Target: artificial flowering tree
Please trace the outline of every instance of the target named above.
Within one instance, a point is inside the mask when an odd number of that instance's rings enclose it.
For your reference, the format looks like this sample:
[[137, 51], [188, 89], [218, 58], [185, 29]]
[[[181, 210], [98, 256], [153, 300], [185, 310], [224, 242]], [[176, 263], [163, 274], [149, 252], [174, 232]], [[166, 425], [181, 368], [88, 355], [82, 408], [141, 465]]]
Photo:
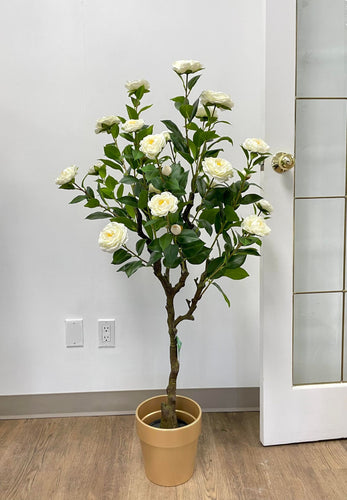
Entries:
[[[171, 99], [179, 115], [179, 121], [162, 120], [162, 132], [153, 134], [153, 125], [146, 123], [142, 116], [151, 105], [142, 106], [142, 98], [151, 90], [147, 80], [135, 80], [125, 83], [130, 101], [126, 106], [126, 116], [117, 115], [105, 117], [97, 121], [95, 133], [107, 133], [111, 140], [104, 146], [104, 157], [93, 164], [79, 184], [76, 179], [78, 169], [75, 165], [65, 169], [55, 181], [61, 189], [77, 190], [79, 194], [69, 203], [82, 203], [93, 211], [86, 219], [105, 219], [109, 221], [100, 233], [98, 242], [101, 250], [112, 253], [112, 264], [129, 277], [142, 268], [150, 268], [160, 283], [165, 295], [169, 339], [170, 369], [167, 391], [167, 400], [161, 407], [161, 428], [177, 428], [176, 405], [176, 385], [179, 368], [178, 356], [180, 345], [178, 330], [181, 322], [193, 320], [198, 304], [211, 285], [215, 286], [230, 307], [230, 301], [220, 285], [221, 278], [236, 280], [245, 279], [249, 275], [243, 266], [248, 256], [258, 256], [262, 237], [271, 232], [266, 222], [273, 208], [257, 191], [258, 186], [250, 181], [258, 166], [270, 155], [268, 145], [261, 139], [246, 139], [241, 146], [245, 157], [245, 166], [242, 171], [234, 168], [229, 160], [224, 158], [222, 145], [234, 143], [229, 136], [219, 134], [220, 124], [231, 124], [218, 116], [221, 111], [230, 111], [234, 106], [229, 94], [206, 90], [193, 100], [191, 96], [204, 68], [199, 61], [184, 60], [173, 63], [173, 69], [182, 83], [183, 93]], [[194, 281], [192, 297], [186, 299], [186, 310], [176, 313], [174, 298], [184, 290], [189, 279]], [[129, 231], [135, 236], [130, 244], [128, 238]]]

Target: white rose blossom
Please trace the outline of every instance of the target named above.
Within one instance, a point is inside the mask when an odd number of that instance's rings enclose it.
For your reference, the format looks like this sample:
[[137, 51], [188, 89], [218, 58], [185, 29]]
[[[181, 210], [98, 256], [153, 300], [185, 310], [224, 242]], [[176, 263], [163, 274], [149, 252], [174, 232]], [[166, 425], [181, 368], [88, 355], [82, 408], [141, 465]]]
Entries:
[[[197, 111], [196, 116], [198, 118], [203, 119], [208, 117], [206, 110], [204, 106], [200, 106]], [[214, 110], [210, 112], [210, 116], [213, 118], [218, 118], [218, 114], [216, 109], [212, 109]]]
[[122, 129], [127, 133], [135, 132], [139, 130], [143, 127], [145, 123], [144, 120], [140, 119], [129, 119], [131, 120], [127, 120], [122, 126]]
[[224, 107], [228, 109], [232, 109], [234, 105], [233, 101], [229, 95], [222, 92], [218, 92], [210, 90], [206, 90], [201, 93], [200, 97], [200, 101], [202, 105], [208, 106], [213, 105], [218, 107], [220, 106]]
[[101, 250], [108, 252], [113, 252], [119, 249], [123, 245], [127, 242], [128, 236], [127, 229], [124, 224], [116, 222], [109, 222], [104, 228], [99, 235], [98, 243]]
[[166, 144], [166, 140], [163, 134], [158, 134], [154, 135], [149, 135], [145, 137], [140, 143], [139, 149], [144, 153], [147, 158], [151, 159], [155, 159], [161, 151], [162, 151]]
[[264, 199], [263, 199], [259, 201], [258, 204], [262, 210], [266, 211], [268, 213], [272, 213], [273, 211], [273, 205], [272, 207], [271, 203]]
[[145, 89], [148, 90], [150, 89], [150, 84], [147, 80], [143, 79], [139, 79], [141, 80], [137, 80], [127, 81], [125, 85], [125, 86], [129, 92], [135, 91], [136, 90], [142, 86], [144, 86]]
[[262, 154], [263, 153], [267, 153], [270, 149], [269, 145], [264, 141], [262, 139], [254, 138], [247, 138], [242, 145], [244, 149], [248, 150], [248, 151]]
[[178, 208], [177, 202], [178, 204], [178, 199], [171, 193], [167, 191], [162, 192], [164, 193], [154, 195], [148, 203], [148, 207], [150, 208], [152, 215], [160, 217], [166, 216], [170, 213], [175, 213]]
[[270, 233], [272, 231], [271, 230], [267, 225], [265, 221], [262, 217], [255, 215], [251, 215], [247, 217], [246, 217], [241, 224], [241, 228], [246, 232], [259, 236], [264, 236]]
[[234, 174], [232, 166], [227, 160], [220, 158], [207, 158], [202, 162], [203, 170], [209, 177], [214, 179], [220, 182], [225, 182], [229, 180]]
[[55, 183], [60, 186], [66, 184], [70, 182], [74, 179], [77, 174], [78, 169], [79, 168], [74, 165], [72, 166], [67, 168], [62, 171], [60, 175], [56, 180]]
[[116, 117], [115, 115], [110, 115], [112, 116], [102, 117], [101, 119], [97, 120], [95, 131], [96, 134], [103, 133], [101, 132], [106, 132], [112, 125], [121, 123], [120, 122], [120, 120], [117, 115]]
[[194, 73], [203, 69], [204, 69], [202, 63], [196, 60], [179, 60], [174, 62], [172, 66], [174, 71], [179, 74], [192, 73]]

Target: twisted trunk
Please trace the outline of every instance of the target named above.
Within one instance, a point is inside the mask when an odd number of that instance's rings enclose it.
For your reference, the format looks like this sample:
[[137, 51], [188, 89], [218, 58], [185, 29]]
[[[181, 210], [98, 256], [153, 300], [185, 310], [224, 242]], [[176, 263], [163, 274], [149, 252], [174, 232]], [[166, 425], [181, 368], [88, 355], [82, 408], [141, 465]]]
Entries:
[[176, 428], [177, 426], [176, 403], [176, 384], [179, 371], [179, 367], [177, 343], [177, 329], [175, 325], [174, 296], [173, 291], [167, 292], [167, 298], [166, 303], [167, 317], [168, 331], [170, 339], [170, 372], [168, 385], [166, 390], [167, 394], [167, 402], [161, 404], [161, 420], [160, 427], [165, 429]]

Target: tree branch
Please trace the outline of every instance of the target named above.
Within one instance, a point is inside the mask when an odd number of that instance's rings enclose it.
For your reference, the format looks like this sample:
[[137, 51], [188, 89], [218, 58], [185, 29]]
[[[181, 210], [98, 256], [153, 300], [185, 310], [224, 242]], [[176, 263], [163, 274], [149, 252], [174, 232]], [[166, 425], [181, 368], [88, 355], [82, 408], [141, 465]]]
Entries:
[[197, 278], [195, 281], [196, 285], [196, 291], [192, 299], [186, 301], [189, 307], [187, 313], [183, 315], [178, 316], [175, 321], [175, 328], [181, 322], [185, 320], [189, 320], [193, 321], [194, 319], [193, 313], [196, 311], [197, 305], [203, 294], [204, 288], [205, 288], [206, 272], [203, 272], [198, 282]]

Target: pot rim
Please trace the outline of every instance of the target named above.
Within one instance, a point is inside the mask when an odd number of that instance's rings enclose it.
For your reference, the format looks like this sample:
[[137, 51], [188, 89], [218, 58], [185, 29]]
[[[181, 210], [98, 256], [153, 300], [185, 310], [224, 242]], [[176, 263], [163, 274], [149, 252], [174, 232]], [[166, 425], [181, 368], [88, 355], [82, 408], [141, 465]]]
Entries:
[[[167, 397], [166, 393], [161, 395], [153, 396], [143, 401], [137, 406], [135, 415], [137, 422], [141, 424], [149, 427], [157, 432], [173, 432], [182, 431], [183, 429], [187, 429], [197, 424], [197, 422], [201, 420], [202, 415], [202, 411], [200, 405], [196, 401], [191, 398], [181, 395], [177, 395], [177, 399], [186, 400], [193, 402], [196, 406], [198, 410], [198, 415], [196, 417], [188, 412], [185, 412], [190, 414], [194, 420], [190, 423], [182, 427], [175, 428], [171, 429], [154, 428], [149, 424], [143, 421], [143, 419], [139, 417], [139, 411], [140, 407], [150, 401], [156, 399]], [[146, 414], [143, 418], [146, 418]]]

